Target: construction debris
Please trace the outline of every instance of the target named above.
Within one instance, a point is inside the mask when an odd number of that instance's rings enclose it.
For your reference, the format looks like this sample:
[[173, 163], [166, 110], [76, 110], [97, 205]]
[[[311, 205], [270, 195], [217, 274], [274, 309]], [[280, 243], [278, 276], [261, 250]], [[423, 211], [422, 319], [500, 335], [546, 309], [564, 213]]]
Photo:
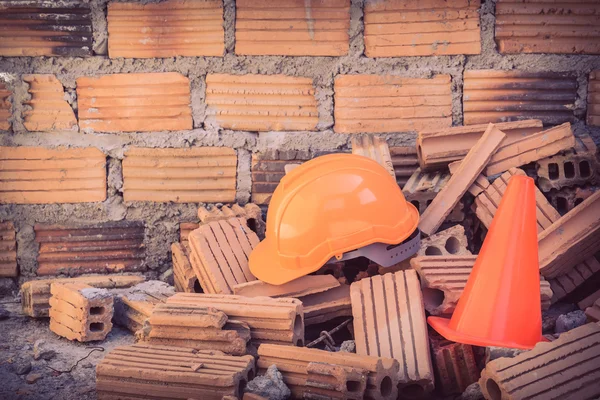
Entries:
[[469, 255], [472, 253], [467, 249], [468, 243], [467, 238], [465, 235], [465, 228], [461, 225], [454, 225], [454, 226], [445, 230], [432, 235], [429, 237], [421, 240], [421, 247], [417, 253], [419, 256], [430, 255]]
[[480, 373], [472, 346], [465, 344], [453, 342], [445, 339], [431, 329], [429, 331], [429, 340], [431, 344], [432, 359], [435, 375], [436, 385], [441, 389], [441, 393], [445, 395], [457, 394], [465, 391], [469, 385], [479, 380]]

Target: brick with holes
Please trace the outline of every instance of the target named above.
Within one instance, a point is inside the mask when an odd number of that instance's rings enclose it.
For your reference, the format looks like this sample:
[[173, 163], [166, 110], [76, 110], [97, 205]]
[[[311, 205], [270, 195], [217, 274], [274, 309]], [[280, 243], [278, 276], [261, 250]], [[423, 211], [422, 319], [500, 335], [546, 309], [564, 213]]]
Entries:
[[461, 225], [456, 225], [421, 240], [421, 246], [417, 254], [420, 255], [470, 255], [471, 253], [467, 248], [468, 243], [465, 234], [465, 228]]
[[553, 189], [546, 193], [546, 196], [554, 208], [558, 211], [561, 216], [572, 210], [593, 194], [600, 189], [598, 186], [587, 185], [582, 187], [564, 187], [559, 190]]

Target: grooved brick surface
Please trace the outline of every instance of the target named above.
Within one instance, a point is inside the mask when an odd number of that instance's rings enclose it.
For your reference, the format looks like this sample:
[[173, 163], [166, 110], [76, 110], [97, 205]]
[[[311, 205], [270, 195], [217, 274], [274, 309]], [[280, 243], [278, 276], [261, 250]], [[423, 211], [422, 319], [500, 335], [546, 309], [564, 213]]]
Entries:
[[106, 273], [140, 271], [145, 270], [144, 223], [135, 221], [120, 221], [84, 226], [69, 226], [36, 224], [34, 227], [36, 243], [40, 246], [37, 260], [38, 266], [37, 275], [80, 275], [86, 273]]
[[549, 280], [553, 293], [552, 301], [555, 302], [560, 300], [568, 296], [572, 298], [571, 294], [579, 290], [582, 286], [586, 286], [587, 282], [594, 283], [594, 281], [600, 281], [600, 279], [594, 279], [594, 277], [600, 278], [600, 261], [593, 256], [576, 265], [568, 272], [555, 278]]
[[393, 0], [384, 2], [373, 0], [367, 0], [364, 9], [365, 33], [365, 53], [367, 57], [427, 56], [436, 55], [475, 54], [481, 53], [481, 42], [479, 16], [479, 2], [467, 0], [450, 1], [438, 0], [417, 1], [411, 0]]
[[481, 124], [491, 122], [502, 122], [529, 119], [540, 119], [544, 124], [553, 125], [575, 121], [574, 112], [578, 86], [576, 77], [569, 73], [484, 70], [466, 70], [464, 74], [463, 103], [464, 119], [464, 125]]
[[158, 397], [176, 399], [184, 399], [193, 398], [205, 400], [220, 400], [225, 396], [242, 397], [241, 382], [248, 382], [254, 375], [254, 360], [252, 356], [229, 356], [217, 351], [199, 351], [179, 347], [136, 344], [135, 345], [118, 347], [105, 356], [96, 369], [96, 386], [99, 400], [120, 399], [139, 397], [145, 398]]
[[[225, 205], [219, 208], [214, 205], [210, 208], [202, 206], [198, 208], [198, 216], [201, 224], [205, 224], [214, 221], [224, 220], [236, 217], [245, 220], [247, 226], [257, 234], [259, 238], [264, 238], [266, 227], [261, 208], [257, 204], [251, 203], [246, 203], [243, 207], [236, 203], [230, 207]], [[198, 228], [197, 224], [194, 229]]]
[[69, 0], [62, 2], [47, 1], [27, 2], [11, 0], [0, 1], [0, 27], [0, 56], [61, 56], [80, 57], [92, 55], [92, 17], [89, 5], [80, 1]]
[[182, 0], [171, 0], [154, 4], [121, 3], [109, 2], [108, 7], [108, 51], [111, 58], [121, 57], [128, 58], [151, 58], [185, 56], [222, 56], [224, 52], [223, 4], [222, 0], [202, 0], [198, 1]]
[[0, 222], [0, 278], [7, 277], [17, 277], [18, 275], [17, 257], [16, 248], [16, 234], [14, 226], [10, 220], [5, 222]]
[[431, 346], [433, 364], [435, 372], [436, 384], [444, 395], [459, 394], [463, 392], [469, 385], [478, 381], [480, 374], [476, 361], [472, 346], [460, 343], [456, 343], [445, 339], [430, 328], [429, 333], [429, 338]]
[[188, 78], [178, 73], [172, 72], [163, 73], [136, 73], [107, 75], [96, 77], [81, 77], [77, 79], [78, 116], [80, 128], [85, 131], [108, 132], [127, 132], [177, 130], [192, 129], [192, 118], [190, 104], [190, 84]]
[[39, 74], [35, 75], [24, 75], [22, 79], [30, 85], [28, 91], [31, 97], [26, 103], [31, 109], [24, 111], [24, 124], [27, 130], [32, 131], [48, 131], [77, 129], [77, 121], [72, 108], [64, 98], [65, 94], [62, 84], [58, 81], [54, 75], [48, 74]]
[[495, 38], [500, 53], [507, 54], [531, 53], [588, 54], [600, 54], [600, 33], [597, 29], [600, 12], [596, 2], [579, 0], [565, 1], [532, 0], [525, 2], [513, 0], [499, 0], [496, 5], [496, 15]]
[[417, 131], [427, 129], [451, 127], [452, 122], [451, 99], [451, 83], [449, 75], [438, 75], [430, 79], [406, 78], [398, 76], [384, 75], [337, 75], [334, 81], [334, 100], [335, 104], [334, 115], [335, 122], [334, 131], [340, 133], [375, 133]]
[[0, 147], [0, 204], [38, 204], [100, 202], [106, 200], [106, 156], [99, 150], [95, 148], [74, 148], [70, 149], [62, 147], [53, 149], [48, 149], [40, 147]]
[[418, 167], [417, 152], [414, 146], [393, 146], [389, 148], [392, 163], [397, 183], [402, 189], [408, 180]]
[[431, 392], [434, 387], [429, 345], [427, 339], [427, 327], [421, 291], [417, 274], [413, 269], [360, 280], [351, 285], [351, 294], [354, 331], [357, 354], [393, 358], [399, 361], [401, 368], [399, 374], [400, 383], [399, 392], [403, 395], [403, 386], [420, 385], [424, 392]]
[[600, 70], [591, 71], [588, 85], [587, 110], [587, 124], [593, 126], [600, 126]]
[[234, 130], [257, 131], [316, 130], [318, 119], [317, 103], [312, 78], [296, 77], [281, 75], [242, 75], [208, 74], [206, 78], [206, 84], [207, 124]]
[[275, 55], [298, 56], [341, 56], [347, 54], [349, 46], [350, 10], [350, 0], [279, 0], [275, 3], [267, 0], [236, 0], [235, 53], [241, 55]]
[[571, 399], [596, 398], [600, 396], [600, 388], [597, 377], [598, 360], [600, 356], [600, 324], [590, 323], [562, 334], [558, 339], [550, 343], [539, 343], [530, 351], [524, 352], [513, 358], [499, 358], [488, 363], [483, 371], [479, 382], [485, 397], [489, 399], [499, 398], [506, 399], [546, 399], [550, 398]]
[[193, 147], [195, 148], [174, 149], [130, 148], [126, 153], [123, 162], [123, 192], [125, 201], [145, 201], [187, 203], [192, 202], [231, 202], [235, 201], [236, 188], [237, 156], [234, 149], [223, 147]]
[[198, 280], [189, 260], [189, 244], [186, 242], [185, 244], [177, 243], [172, 243], [171, 248], [172, 255], [173, 273], [174, 285], [177, 291], [180, 292], [194, 293], [201, 290]]
[[12, 106], [9, 98], [12, 94], [8, 89], [4, 83], [0, 81], [0, 130], [7, 130], [10, 128], [10, 124], [9, 119], [11, 115]]
[[352, 151], [353, 154], [359, 155], [370, 158], [376, 161], [390, 173], [392, 177], [396, 178], [389, 148], [386, 139], [381, 137], [376, 137], [373, 135], [366, 135], [358, 137], [353, 137], [351, 141]]

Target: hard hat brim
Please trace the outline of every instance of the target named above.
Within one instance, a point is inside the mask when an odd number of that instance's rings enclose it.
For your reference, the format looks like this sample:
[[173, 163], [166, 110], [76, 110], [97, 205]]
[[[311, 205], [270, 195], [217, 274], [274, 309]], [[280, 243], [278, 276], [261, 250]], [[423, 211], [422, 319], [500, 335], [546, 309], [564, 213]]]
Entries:
[[287, 269], [282, 267], [278, 262], [277, 249], [274, 245], [274, 241], [272, 241], [267, 237], [254, 248], [249, 258], [249, 267], [252, 274], [258, 279], [266, 283], [273, 285], [281, 285], [316, 271], [321, 267], [317, 267], [314, 271], [308, 271], [305, 269]]

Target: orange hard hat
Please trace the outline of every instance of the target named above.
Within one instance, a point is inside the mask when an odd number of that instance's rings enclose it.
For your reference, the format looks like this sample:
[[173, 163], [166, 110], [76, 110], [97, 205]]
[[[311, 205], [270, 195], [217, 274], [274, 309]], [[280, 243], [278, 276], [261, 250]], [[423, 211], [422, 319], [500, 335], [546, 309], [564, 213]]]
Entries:
[[[419, 214], [416, 208], [405, 200], [401, 190], [394, 179], [385, 168], [370, 158], [351, 154], [330, 154], [313, 159], [292, 170], [282, 178], [271, 199], [267, 216], [266, 238], [251, 252], [249, 259], [250, 270], [259, 279], [270, 284], [280, 285], [318, 270], [332, 258], [342, 259], [344, 254], [367, 246], [381, 243], [389, 245], [400, 243], [418, 231]], [[418, 248], [418, 242], [409, 249], [404, 249], [395, 253], [414, 253]]]

